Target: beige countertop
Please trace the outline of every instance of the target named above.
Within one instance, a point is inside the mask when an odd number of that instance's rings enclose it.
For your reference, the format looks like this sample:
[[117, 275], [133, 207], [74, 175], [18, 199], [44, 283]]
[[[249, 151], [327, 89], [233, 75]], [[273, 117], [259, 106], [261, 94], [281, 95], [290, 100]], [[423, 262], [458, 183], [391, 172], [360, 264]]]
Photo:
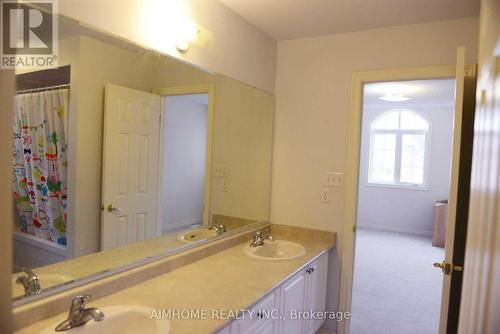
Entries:
[[[148, 257], [157, 255], [163, 253], [188, 247], [192, 245], [178, 241], [177, 234], [196, 229], [198, 228], [186, 229], [166, 234], [144, 241], [90, 254], [44, 266], [31, 269], [38, 275], [49, 274], [58, 274], [70, 277], [76, 279], [87, 277], [104, 271], [121, 267]], [[223, 224], [227, 227], [228, 231], [233, 231], [257, 222], [253, 220], [214, 214], [213, 219], [215, 224]], [[52, 286], [50, 285], [44, 285], [44, 289]], [[205, 228], [201, 225], [199, 228]]]
[[[93, 301], [89, 305], [96, 307], [100, 307], [112, 305], [141, 305], [153, 308], [157, 311], [166, 310], [208, 310], [209, 315], [214, 310], [224, 309], [229, 310], [239, 310], [249, 308], [268, 292], [277, 286], [295, 272], [316, 257], [335, 246], [335, 234], [331, 232], [325, 232], [289, 229], [279, 225], [273, 227], [273, 235], [278, 239], [285, 239], [301, 243], [306, 249], [306, 254], [298, 259], [279, 261], [269, 261], [252, 258], [243, 253], [243, 248], [247, 243], [243, 243], [174, 270], [121, 291]], [[174, 334], [193, 333], [212, 333], [224, 326], [230, 320], [210, 319], [205, 320], [194, 319], [184, 320], [170, 320], [170, 333]], [[65, 319], [67, 311], [56, 316], [48, 318], [27, 327], [22, 328], [14, 333], [21, 334], [33, 334], [38, 333], [52, 324]]]

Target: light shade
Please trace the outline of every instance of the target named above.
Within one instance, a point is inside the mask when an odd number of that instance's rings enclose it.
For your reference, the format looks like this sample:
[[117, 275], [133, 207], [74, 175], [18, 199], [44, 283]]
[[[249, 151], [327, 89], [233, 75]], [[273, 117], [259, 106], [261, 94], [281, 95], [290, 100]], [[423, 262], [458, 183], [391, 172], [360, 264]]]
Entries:
[[388, 93], [383, 96], [382, 96], [378, 98], [385, 101], [394, 102], [400, 102], [410, 100], [411, 98], [404, 96], [401, 94], [392, 94]]

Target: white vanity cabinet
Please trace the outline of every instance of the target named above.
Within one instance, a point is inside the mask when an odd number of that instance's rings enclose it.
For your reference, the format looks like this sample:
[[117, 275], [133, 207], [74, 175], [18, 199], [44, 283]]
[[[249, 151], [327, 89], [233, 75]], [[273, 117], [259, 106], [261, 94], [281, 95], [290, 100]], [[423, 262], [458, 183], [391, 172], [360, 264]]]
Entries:
[[303, 319], [292, 319], [292, 312], [306, 309], [307, 286], [306, 285], [307, 281], [306, 274], [306, 269], [304, 268], [297, 273], [283, 284], [280, 288], [280, 312], [286, 319], [282, 320], [279, 333], [294, 334], [299, 334], [304, 333], [305, 323]]
[[[328, 253], [326, 252], [316, 259], [302, 268], [295, 274], [270, 293], [266, 295], [253, 307], [247, 315], [251, 313], [253, 316], [233, 321], [217, 334], [314, 334], [321, 326], [324, 320], [308, 319], [307, 315], [311, 315], [310, 311], [324, 311], [326, 300]], [[306, 310], [305, 316], [294, 319], [290, 317]], [[262, 312], [269, 312], [264, 316], [258, 315]], [[272, 313], [273, 309], [278, 310]]]
[[[306, 268], [306, 310], [314, 312], [315, 311], [326, 311], [326, 305], [327, 282], [328, 264], [328, 254], [326, 253], [321, 256], [308, 266]], [[307, 319], [304, 324], [306, 329], [303, 333], [311, 334], [315, 334], [324, 322], [324, 320], [316, 319]]]
[[244, 319], [241, 319], [233, 321], [230, 326], [230, 333], [246, 334], [259, 333], [275, 333], [275, 329], [278, 323], [270, 318], [269, 312], [274, 309], [277, 309], [279, 293], [278, 292], [279, 288], [275, 290], [263, 297], [250, 311], [251, 313], [247, 312]]

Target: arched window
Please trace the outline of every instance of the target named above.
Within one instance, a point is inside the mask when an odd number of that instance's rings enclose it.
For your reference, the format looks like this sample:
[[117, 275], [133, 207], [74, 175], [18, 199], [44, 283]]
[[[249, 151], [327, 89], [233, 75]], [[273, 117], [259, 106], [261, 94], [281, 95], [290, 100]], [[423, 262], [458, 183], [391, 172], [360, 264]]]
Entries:
[[396, 185], [401, 186], [424, 187], [427, 185], [427, 166], [429, 162], [427, 158], [428, 154], [429, 146], [428, 140], [429, 122], [418, 113], [412, 110], [404, 109], [393, 109], [384, 113], [372, 121], [370, 125], [370, 154], [369, 159], [368, 182], [374, 184]]

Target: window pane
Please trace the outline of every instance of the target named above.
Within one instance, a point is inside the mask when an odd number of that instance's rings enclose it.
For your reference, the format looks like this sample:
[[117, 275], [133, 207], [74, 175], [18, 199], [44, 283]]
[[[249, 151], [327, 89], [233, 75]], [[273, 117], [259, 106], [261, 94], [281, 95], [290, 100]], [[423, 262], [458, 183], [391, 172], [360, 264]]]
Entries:
[[393, 183], [394, 181], [395, 158], [396, 144], [396, 135], [392, 133], [387, 134], [374, 134], [372, 137], [372, 155], [370, 161], [369, 182]]
[[428, 122], [423, 118], [416, 113], [409, 111], [405, 110], [401, 110], [401, 118], [400, 129], [409, 130], [427, 130], [428, 128]]
[[424, 172], [425, 150], [425, 134], [406, 134], [402, 136], [401, 169], [400, 182], [422, 185], [424, 182]]
[[377, 119], [373, 122], [373, 129], [398, 129], [399, 125], [399, 112], [397, 111], [392, 111], [394, 112], [389, 112], [382, 115]]

